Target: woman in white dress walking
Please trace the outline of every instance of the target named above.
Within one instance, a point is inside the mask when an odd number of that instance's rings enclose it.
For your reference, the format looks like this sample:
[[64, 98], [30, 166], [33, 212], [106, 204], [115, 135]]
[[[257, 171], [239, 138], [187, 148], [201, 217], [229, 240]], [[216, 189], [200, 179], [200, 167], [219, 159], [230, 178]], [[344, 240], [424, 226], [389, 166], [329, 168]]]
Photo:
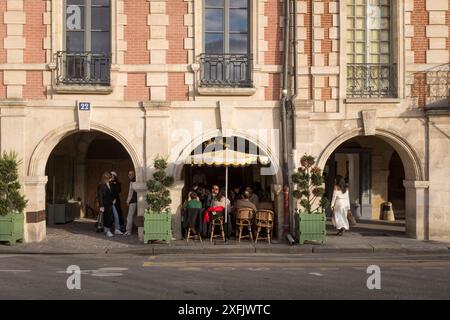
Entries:
[[341, 176], [336, 176], [336, 183], [333, 194], [331, 206], [333, 213], [332, 221], [334, 225], [338, 231], [337, 235], [342, 236], [345, 230], [349, 230], [349, 223], [347, 217], [348, 212], [350, 209], [350, 205], [348, 188], [344, 178]]

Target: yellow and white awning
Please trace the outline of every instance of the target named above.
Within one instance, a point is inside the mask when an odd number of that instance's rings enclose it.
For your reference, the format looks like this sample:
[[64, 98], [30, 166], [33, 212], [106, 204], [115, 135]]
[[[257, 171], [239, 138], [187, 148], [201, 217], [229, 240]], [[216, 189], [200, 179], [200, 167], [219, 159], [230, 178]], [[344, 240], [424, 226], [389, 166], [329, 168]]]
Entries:
[[231, 166], [235, 167], [246, 166], [255, 164], [268, 165], [270, 161], [269, 157], [241, 152], [227, 149], [223, 149], [199, 154], [195, 154], [190, 156], [186, 159], [186, 164], [196, 165], [200, 166], [204, 165], [209, 166]]

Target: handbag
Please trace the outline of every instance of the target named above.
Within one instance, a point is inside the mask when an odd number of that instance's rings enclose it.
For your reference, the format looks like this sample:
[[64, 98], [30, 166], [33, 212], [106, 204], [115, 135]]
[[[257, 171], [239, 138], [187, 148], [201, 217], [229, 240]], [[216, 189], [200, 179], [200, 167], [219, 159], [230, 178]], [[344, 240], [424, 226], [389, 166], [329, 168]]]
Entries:
[[351, 226], [355, 226], [357, 224], [356, 220], [353, 216], [351, 210], [348, 210], [347, 217], [348, 220]]

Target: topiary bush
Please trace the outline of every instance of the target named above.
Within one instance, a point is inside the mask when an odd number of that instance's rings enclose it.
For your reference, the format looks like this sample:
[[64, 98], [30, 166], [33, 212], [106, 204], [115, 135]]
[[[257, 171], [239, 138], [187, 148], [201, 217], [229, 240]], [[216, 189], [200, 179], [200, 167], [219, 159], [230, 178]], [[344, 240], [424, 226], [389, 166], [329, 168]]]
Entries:
[[315, 157], [308, 155], [304, 155], [301, 159], [300, 163], [301, 165], [298, 169], [292, 176], [293, 183], [297, 185], [298, 189], [292, 192], [294, 197], [300, 200], [300, 204], [303, 208], [305, 213], [320, 213], [329, 207], [330, 204], [328, 199], [324, 195], [325, 191], [322, 186], [324, 182], [322, 170], [315, 165]]
[[20, 192], [21, 187], [18, 178], [18, 167], [17, 154], [13, 152], [8, 153], [4, 152], [0, 157], [0, 215], [4, 216], [8, 214], [16, 214], [23, 213], [27, 203], [27, 201], [24, 196]]
[[161, 213], [168, 210], [171, 203], [170, 193], [167, 188], [171, 186], [174, 181], [173, 177], [167, 176], [165, 171], [167, 168], [167, 160], [161, 157], [157, 157], [154, 161], [154, 165], [155, 171], [153, 174], [153, 179], [148, 180], [147, 183], [148, 192], [147, 193], [146, 200], [150, 208], [150, 211], [156, 213]]

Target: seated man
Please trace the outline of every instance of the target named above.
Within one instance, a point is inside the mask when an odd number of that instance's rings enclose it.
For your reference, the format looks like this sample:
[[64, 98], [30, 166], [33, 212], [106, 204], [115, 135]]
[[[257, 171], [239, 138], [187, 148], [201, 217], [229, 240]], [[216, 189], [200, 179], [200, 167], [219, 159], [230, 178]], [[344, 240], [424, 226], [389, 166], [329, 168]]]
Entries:
[[241, 208], [250, 208], [254, 210], [256, 212], [257, 209], [254, 203], [251, 202], [250, 199], [251, 196], [249, 192], [245, 190], [242, 196], [242, 199], [236, 200], [234, 208], [236, 211]]

